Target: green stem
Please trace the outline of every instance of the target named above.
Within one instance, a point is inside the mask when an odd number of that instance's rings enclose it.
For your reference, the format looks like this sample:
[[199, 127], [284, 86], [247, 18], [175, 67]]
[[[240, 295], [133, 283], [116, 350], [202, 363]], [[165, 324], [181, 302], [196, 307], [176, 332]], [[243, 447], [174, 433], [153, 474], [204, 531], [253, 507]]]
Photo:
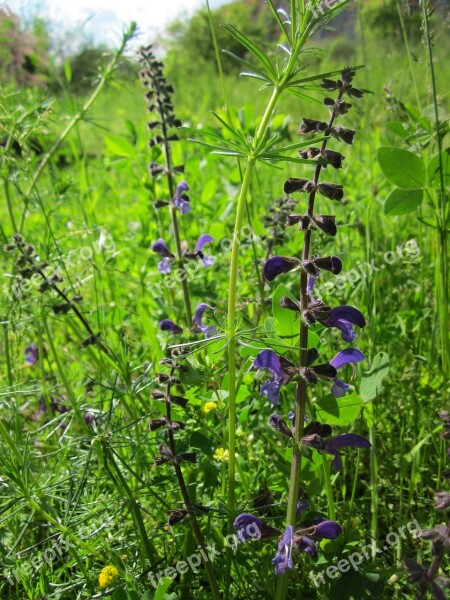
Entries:
[[333, 493], [331, 482], [330, 469], [330, 463], [329, 459], [327, 455], [322, 455], [322, 464], [325, 486], [325, 491], [327, 499], [327, 503], [329, 514], [330, 520], [335, 521], [336, 519], [336, 514]]
[[[229, 383], [228, 412], [228, 441], [229, 459], [227, 504], [228, 514], [228, 533], [232, 533], [232, 526], [235, 514], [235, 482], [236, 460], [235, 452], [236, 442], [236, 322], [237, 289], [240, 236], [248, 192], [255, 162], [255, 157], [248, 157], [238, 201], [232, 246], [229, 283], [227, 334], [228, 338], [228, 361]], [[226, 554], [226, 570], [225, 597], [229, 597], [229, 586], [231, 574], [231, 567], [232, 549], [228, 546]]]

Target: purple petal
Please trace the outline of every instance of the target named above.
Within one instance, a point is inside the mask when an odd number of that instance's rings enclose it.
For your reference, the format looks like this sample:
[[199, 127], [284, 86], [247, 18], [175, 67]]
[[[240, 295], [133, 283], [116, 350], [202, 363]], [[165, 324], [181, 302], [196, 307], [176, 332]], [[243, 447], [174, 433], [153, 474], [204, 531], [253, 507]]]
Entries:
[[261, 395], [266, 395], [267, 398], [272, 404], [277, 405], [280, 399], [280, 390], [281, 384], [280, 380], [275, 378], [275, 377], [268, 380], [261, 385], [259, 390]]
[[209, 267], [215, 264], [215, 258], [211, 256], [207, 256], [205, 255], [202, 260], [202, 261], [205, 266], [205, 267]]
[[183, 180], [178, 183], [176, 190], [176, 197], [181, 197], [181, 195], [183, 192], [187, 192], [189, 190], [189, 186], [186, 181]]
[[355, 348], [347, 348], [336, 354], [336, 356], [328, 363], [337, 369], [339, 369], [347, 364], [352, 363], [360, 362], [365, 359], [365, 357], [362, 352], [361, 352]]
[[193, 322], [196, 327], [201, 330], [202, 326], [202, 318], [205, 311], [209, 308], [211, 307], [205, 303], [200, 303], [197, 307], [193, 318]]
[[163, 260], [158, 263], [158, 270], [163, 274], [167, 274], [171, 272], [170, 259], [171, 258], [165, 257], [167, 258], [163, 258]]
[[210, 243], [214, 241], [214, 239], [211, 235], [207, 234], [202, 234], [198, 239], [195, 248], [196, 251], [201, 251], [204, 245], [208, 243]]
[[275, 256], [270, 258], [265, 262], [264, 269], [264, 275], [267, 281], [273, 281], [277, 276], [288, 272], [297, 267], [301, 262], [294, 258], [290, 258], [279, 256]]
[[237, 532], [239, 539], [245, 542], [251, 539], [258, 539], [277, 536], [281, 533], [279, 529], [274, 528], [266, 524], [260, 519], [253, 515], [244, 513], [237, 516], [233, 524], [233, 528]]
[[310, 298], [312, 298], [313, 293], [313, 289], [315, 285], [316, 279], [315, 277], [310, 276], [308, 277], [307, 286], [307, 293]]
[[350, 389], [350, 385], [347, 384], [338, 378], [337, 377], [333, 379], [334, 383], [330, 391], [333, 396], [337, 398], [345, 396], [346, 392]]
[[316, 544], [312, 540], [305, 536], [303, 536], [297, 541], [296, 546], [299, 551], [307, 554], [313, 558], [316, 558], [318, 554], [318, 550]]
[[180, 198], [176, 197], [174, 201], [175, 206], [178, 208], [181, 214], [187, 214], [190, 212], [191, 208], [189, 200], [185, 198], [180, 197]]
[[163, 331], [168, 331], [172, 333], [182, 333], [183, 329], [172, 321], [168, 319], [163, 319], [159, 324], [159, 328]]
[[369, 441], [361, 435], [349, 433], [344, 433], [328, 440], [326, 443], [326, 450], [332, 452], [343, 448], [350, 447], [356, 448], [367, 449], [371, 448], [371, 445]]
[[334, 539], [339, 536], [342, 532], [342, 528], [338, 523], [331, 521], [326, 520], [316, 525], [314, 534], [312, 536], [314, 540], [319, 541], [323, 539]]
[[159, 238], [156, 242], [152, 244], [151, 249], [155, 252], [159, 254], [163, 257], [169, 258], [173, 258], [174, 256], [170, 251], [166, 244], [162, 238]]
[[275, 566], [275, 574], [284, 574], [288, 568], [293, 570], [292, 552], [294, 531], [292, 526], [288, 525], [279, 543], [277, 552], [275, 556], [272, 560], [272, 562]]
[[272, 350], [263, 350], [256, 356], [253, 363], [253, 367], [260, 369], [265, 369], [273, 373], [276, 377], [281, 379], [286, 376], [282, 368], [280, 360], [277, 354]]
[[365, 327], [366, 323], [365, 318], [359, 310], [350, 306], [343, 305], [332, 309], [327, 319], [322, 322], [329, 327], [337, 327], [342, 333], [342, 339], [347, 342], [353, 342], [357, 335], [351, 325], [356, 325], [361, 328]]
[[26, 347], [24, 351], [25, 359], [28, 364], [33, 365], [39, 358], [39, 350], [36, 344], [33, 343]]
[[309, 501], [306, 500], [304, 501], [299, 500], [297, 503], [296, 510], [296, 520], [298, 521], [303, 512], [309, 508]]

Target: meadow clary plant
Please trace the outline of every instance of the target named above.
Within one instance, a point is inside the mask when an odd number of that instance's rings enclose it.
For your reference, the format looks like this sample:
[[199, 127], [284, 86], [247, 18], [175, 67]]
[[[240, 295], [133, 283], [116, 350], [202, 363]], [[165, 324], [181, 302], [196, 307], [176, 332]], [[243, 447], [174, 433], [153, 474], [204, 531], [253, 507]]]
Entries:
[[[312, 252], [312, 233], [316, 229], [333, 238], [337, 232], [334, 215], [315, 214], [316, 194], [339, 202], [343, 196], [342, 185], [319, 181], [323, 170], [329, 167], [340, 169], [345, 156], [327, 148], [329, 140], [333, 137], [351, 144], [355, 132], [335, 124], [337, 119], [348, 112], [351, 106], [345, 98], [360, 98], [364, 93], [353, 86], [354, 68], [344, 68], [338, 80], [324, 79], [320, 86], [327, 91], [337, 93], [336, 99], [325, 97], [324, 104], [329, 110], [329, 120], [321, 121], [304, 118], [300, 126], [300, 135], [322, 132], [325, 136], [320, 146], [299, 151], [302, 158], [313, 159], [316, 163], [312, 180], [301, 178], [289, 178], [284, 185], [285, 194], [300, 193], [309, 195], [306, 213], [288, 215], [286, 226], [297, 225], [304, 233], [302, 250], [298, 257], [272, 256], [264, 263], [264, 276], [269, 282], [288, 273], [299, 271], [299, 300], [286, 296], [281, 298], [280, 305], [283, 309], [297, 312], [300, 316], [299, 349], [299, 363], [295, 364], [272, 349], [262, 350], [254, 359], [253, 368], [270, 372], [271, 377], [262, 383], [259, 391], [274, 405], [280, 404], [280, 389], [292, 381], [296, 382], [295, 411], [290, 414], [291, 426], [276, 412], [269, 417], [270, 426], [289, 439], [293, 449], [285, 531], [282, 535], [273, 562], [278, 579], [276, 598], [280, 600], [286, 597], [289, 571], [294, 568], [295, 553], [305, 553], [315, 558], [318, 553], [316, 542], [326, 538], [333, 539], [342, 533], [340, 525], [333, 520], [329, 521], [321, 517], [299, 525], [299, 501], [302, 451], [307, 448], [333, 456], [332, 464], [338, 471], [341, 467], [341, 449], [346, 448], [370, 448], [370, 443], [362, 436], [352, 433], [342, 434], [327, 440], [331, 433], [331, 426], [313, 420], [304, 427], [308, 398], [308, 386], [317, 384], [320, 379], [331, 382], [331, 393], [337, 398], [344, 396], [350, 387], [337, 373], [347, 365], [354, 365], [364, 360], [364, 354], [352, 346], [339, 351], [330, 361], [318, 364], [319, 351], [308, 343], [308, 329], [318, 323], [328, 328], [338, 328], [345, 343], [352, 343], [358, 335], [354, 327], [363, 328], [366, 324], [365, 318], [357, 308], [345, 305], [332, 308], [313, 295], [315, 281], [325, 273], [340, 274], [342, 267], [342, 260], [335, 255], [319, 256]], [[247, 514], [238, 516], [233, 524], [238, 532], [244, 523], [257, 517]]]

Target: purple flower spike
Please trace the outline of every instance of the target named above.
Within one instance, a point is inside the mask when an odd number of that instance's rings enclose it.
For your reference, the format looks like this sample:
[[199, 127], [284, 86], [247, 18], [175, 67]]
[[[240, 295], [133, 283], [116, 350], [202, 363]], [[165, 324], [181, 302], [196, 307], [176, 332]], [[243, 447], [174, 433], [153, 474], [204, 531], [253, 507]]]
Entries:
[[166, 244], [162, 238], [160, 238], [152, 245], [151, 249], [165, 258], [174, 258], [174, 256], [170, 251]]
[[270, 526], [266, 524], [259, 518], [251, 514], [244, 513], [237, 516], [233, 524], [233, 527], [237, 534], [239, 539], [245, 542], [251, 539], [259, 539], [278, 536], [281, 533], [279, 529]]
[[279, 357], [273, 350], [263, 350], [254, 358], [253, 367], [259, 369], [264, 369], [270, 371], [273, 375], [273, 377], [265, 382], [260, 388], [260, 393], [266, 395], [269, 401], [274, 405], [278, 404], [280, 397], [280, 386], [288, 383], [291, 377], [289, 374], [284, 371]]
[[204, 303], [200, 303], [197, 307], [193, 319], [193, 325], [192, 332], [202, 332], [205, 334], [205, 338], [210, 338], [217, 334], [217, 328], [213, 326], [202, 325], [202, 319], [205, 312], [210, 306]]
[[277, 276], [288, 272], [294, 269], [300, 265], [300, 261], [294, 258], [291, 258], [279, 256], [273, 256], [267, 260], [264, 266], [264, 275], [267, 281], [273, 281]]
[[[355, 348], [347, 348], [338, 353], [330, 362], [329, 364], [337, 370], [348, 364], [360, 362], [365, 359], [364, 354]], [[340, 397], [345, 396], [346, 392], [349, 390], [350, 386], [335, 376], [333, 379], [334, 384], [331, 389], [331, 393], [336, 397]]]
[[174, 202], [175, 206], [179, 209], [181, 214], [188, 214], [190, 211], [190, 204], [188, 196], [183, 192], [187, 192], [189, 189], [187, 182], [183, 180], [177, 185], [175, 199], [174, 197]]
[[342, 465], [340, 449], [350, 447], [364, 449], [369, 449], [372, 447], [369, 441], [365, 438], [357, 434], [345, 433], [332, 438], [325, 443], [324, 451], [334, 455], [332, 463], [335, 470], [339, 471], [342, 469]]
[[159, 328], [163, 331], [167, 331], [171, 333], [178, 334], [183, 332], [183, 329], [172, 321], [168, 319], [163, 319], [159, 324]]
[[350, 343], [353, 342], [357, 335], [353, 328], [353, 324], [361, 328], [365, 327], [366, 323], [365, 318], [359, 310], [353, 307], [345, 305], [343, 305], [332, 309], [327, 319], [323, 320], [322, 323], [328, 327], [337, 327], [341, 332], [343, 340]]
[[[202, 234], [199, 238], [196, 244], [195, 249], [196, 251], [201, 252], [204, 245], [208, 243], [213, 243], [214, 239], [211, 235], [207, 234]], [[202, 261], [206, 267], [212, 266], [215, 262], [215, 258], [211, 256], [203, 255]]]
[[275, 566], [275, 574], [284, 574], [287, 569], [293, 569], [292, 553], [294, 532], [292, 525], [288, 525], [279, 543], [277, 552], [275, 556], [272, 560], [272, 562]]
[[28, 364], [33, 365], [38, 361], [39, 357], [39, 350], [36, 344], [33, 343], [26, 347], [24, 351], [25, 359]]

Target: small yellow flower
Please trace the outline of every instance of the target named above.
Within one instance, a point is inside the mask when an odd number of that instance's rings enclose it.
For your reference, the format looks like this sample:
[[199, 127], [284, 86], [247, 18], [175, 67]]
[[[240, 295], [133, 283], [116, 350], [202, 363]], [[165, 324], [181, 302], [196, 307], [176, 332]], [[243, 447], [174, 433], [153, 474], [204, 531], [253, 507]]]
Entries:
[[221, 448], [217, 448], [213, 456], [214, 459], [220, 461], [224, 462], [228, 462], [229, 458], [229, 450]]
[[217, 408], [217, 403], [210, 401], [212, 402], [208, 402], [204, 405], [203, 410], [205, 414], [209, 414], [211, 412], [216, 410]]
[[114, 583], [118, 576], [118, 570], [115, 566], [108, 565], [102, 569], [99, 575], [98, 581], [101, 588], [108, 588]]

